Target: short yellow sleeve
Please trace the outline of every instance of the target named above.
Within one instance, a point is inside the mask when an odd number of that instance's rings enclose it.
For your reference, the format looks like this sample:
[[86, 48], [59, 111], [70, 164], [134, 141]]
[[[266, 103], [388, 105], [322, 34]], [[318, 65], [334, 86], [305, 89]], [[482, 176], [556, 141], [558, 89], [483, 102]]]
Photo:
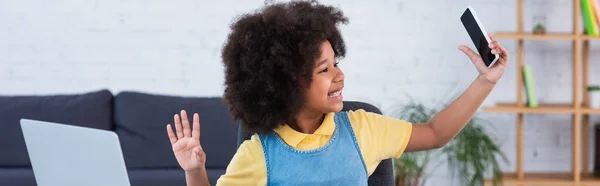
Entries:
[[[225, 185], [223, 186], [236, 185], [266, 185], [266, 165], [260, 141], [257, 135], [253, 135], [250, 140], [247, 140], [242, 143], [233, 157], [228, 166], [225, 174], [220, 177], [216, 184], [218, 186]], [[210, 154], [207, 154], [207, 161], [210, 161]]]
[[378, 164], [380, 160], [391, 158], [398, 158], [402, 155], [408, 144], [412, 130], [412, 123], [403, 120], [365, 111], [365, 110], [360, 109], [355, 111], [349, 111], [349, 118], [356, 133], [358, 142], [364, 157], [368, 164], [369, 161]]

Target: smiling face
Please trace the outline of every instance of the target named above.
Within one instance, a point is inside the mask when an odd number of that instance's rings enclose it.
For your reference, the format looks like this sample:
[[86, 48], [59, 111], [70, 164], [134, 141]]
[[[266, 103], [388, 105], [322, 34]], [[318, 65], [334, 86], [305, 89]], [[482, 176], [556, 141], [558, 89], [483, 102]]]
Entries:
[[322, 42], [321, 48], [322, 52], [320, 57], [316, 62], [312, 74], [312, 82], [306, 90], [306, 102], [305, 108], [314, 111], [323, 113], [336, 112], [340, 111], [343, 107], [342, 98], [342, 90], [344, 86], [344, 74], [338, 66], [338, 63], [334, 55], [335, 54], [331, 45], [328, 41]]

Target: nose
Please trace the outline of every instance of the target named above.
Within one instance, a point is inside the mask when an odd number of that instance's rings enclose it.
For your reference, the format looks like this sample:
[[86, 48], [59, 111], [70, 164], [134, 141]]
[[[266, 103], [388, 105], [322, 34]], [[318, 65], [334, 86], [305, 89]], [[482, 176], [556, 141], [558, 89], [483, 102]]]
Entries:
[[334, 83], [339, 83], [344, 81], [345, 76], [341, 69], [337, 68], [337, 72], [333, 80]]

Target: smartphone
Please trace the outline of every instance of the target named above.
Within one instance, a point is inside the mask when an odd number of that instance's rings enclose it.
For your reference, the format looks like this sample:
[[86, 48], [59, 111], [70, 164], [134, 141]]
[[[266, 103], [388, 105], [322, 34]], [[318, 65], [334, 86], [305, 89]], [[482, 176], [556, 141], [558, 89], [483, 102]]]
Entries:
[[489, 48], [489, 44], [491, 41], [486, 31], [477, 16], [474, 10], [471, 6], [468, 6], [460, 18], [463, 25], [466, 30], [483, 61], [488, 68], [495, 64], [499, 58], [499, 54], [491, 54], [491, 48]]

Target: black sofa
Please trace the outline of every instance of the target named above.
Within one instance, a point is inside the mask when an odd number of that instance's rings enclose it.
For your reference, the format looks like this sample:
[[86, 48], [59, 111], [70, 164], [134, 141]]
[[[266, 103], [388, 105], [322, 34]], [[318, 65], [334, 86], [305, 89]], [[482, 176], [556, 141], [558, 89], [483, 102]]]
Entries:
[[114, 131], [118, 134], [121, 144], [130, 180], [132, 186], [146, 186], [185, 185], [185, 175], [173, 155], [166, 131], [166, 124], [173, 122], [173, 115], [184, 109], [190, 113], [201, 113], [201, 139], [203, 147], [207, 154], [207, 165], [208, 177], [213, 185], [224, 172], [237, 148], [237, 140], [238, 124], [232, 120], [228, 109], [221, 98], [204, 98], [155, 95], [136, 92], [122, 92], [114, 96], [109, 90], [101, 90], [83, 94], [32, 96], [0, 96], [0, 186], [32, 186], [36, 184], [19, 123], [20, 118], [25, 118], [76, 125]]
[[[184, 109], [189, 113], [199, 113], [201, 120], [201, 139], [203, 148], [207, 154], [207, 169], [210, 182], [215, 185], [217, 179], [225, 172], [226, 168], [242, 140], [248, 139], [249, 135], [239, 129], [239, 124], [231, 119], [230, 112], [221, 98], [182, 97], [178, 96], [156, 95], [138, 92], [123, 92], [113, 95], [108, 89], [99, 91], [77, 94], [22, 96], [0, 96], [0, 186], [32, 186], [36, 185], [19, 123], [20, 118], [24, 118], [69, 124], [113, 131], [119, 136], [130, 180], [132, 186], [142, 186], [185, 185], [185, 175], [173, 155], [165, 129], [167, 123], [172, 123], [173, 115]], [[383, 160], [369, 180], [369, 185], [394, 185], [392, 159]], [[372, 112], [381, 113], [377, 108], [365, 103], [345, 101], [344, 110], [364, 109]]]

